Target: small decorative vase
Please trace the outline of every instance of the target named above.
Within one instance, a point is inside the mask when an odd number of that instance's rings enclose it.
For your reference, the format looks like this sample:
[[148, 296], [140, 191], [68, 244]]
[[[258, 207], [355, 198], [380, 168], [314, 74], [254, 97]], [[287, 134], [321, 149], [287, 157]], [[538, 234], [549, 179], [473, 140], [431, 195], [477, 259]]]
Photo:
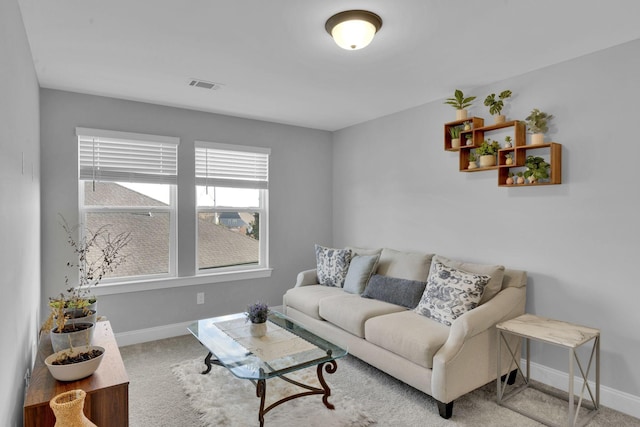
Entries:
[[531, 145], [539, 145], [544, 143], [544, 134], [542, 133], [536, 133], [531, 135]]
[[508, 177], [506, 180], [506, 185], [512, 185], [514, 184], [514, 180], [513, 177]]
[[98, 427], [86, 417], [83, 410], [86, 393], [84, 390], [73, 390], [59, 394], [52, 398], [49, 404], [54, 413], [56, 420], [54, 427]]
[[524, 184], [525, 182], [525, 181], [524, 177], [517, 177], [517, 184]]
[[500, 124], [505, 122], [506, 120], [506, 116], [501, 114], [499, 115], [494, 115], [494, 118], [495, 124]]
[[468, 167], [468, 169], [474, 169], [478, 167], [476, 162], [474, 161], [470, 161]]
[[479, 165], [481, 168], [494, 166], [495, 164], [495, 156], [493, 155], [481, 155], [479, 158]]
[[465, 109], [457, 109], [456, 112], [456, 120], [463, 120], [467, 118], [467, 110]]
[[256, 337], [261, 337], [265, 335], [266, 335], [267, 330], [267, 326], [266, 322], [262, 322], [264, 323], [251, 323], [250, 326], [250, 330], [251, 336]]
[[451, 144], [452, 148], [459, 148], [460, 146], [460, 138], [454, 138], [452, 139], [451, 140]]
[[532, 176], [528, 178], [529, 183], [532, 184], [536, 183], [537, 181], [538, 180], [534, 177]]
[[466, 131], [471, 130], [471, 124], [467, 123], [465, 124], [464, 125], [463, 130]]
[[471, 138], [467, 138], [466, 141], [466, 145], [469, 146], [473, 144], [473, 139]]
[[511, 158], [506, 158], [505, 163], [507, 165], [512, 165], [513, 163], [513, 159]]

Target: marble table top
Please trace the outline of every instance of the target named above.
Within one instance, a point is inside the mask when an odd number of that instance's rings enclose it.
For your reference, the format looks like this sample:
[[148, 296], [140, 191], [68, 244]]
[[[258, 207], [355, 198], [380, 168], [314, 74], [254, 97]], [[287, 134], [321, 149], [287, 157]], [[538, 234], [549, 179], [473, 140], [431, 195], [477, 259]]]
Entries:
[[537, 316], [530, 314], [525, 314], [516, 318], [497, 324], [495, 328], [525, 337], [543, 341], [571, 348], [575, 348], [600, 335], [600, 330], [566, 322]]

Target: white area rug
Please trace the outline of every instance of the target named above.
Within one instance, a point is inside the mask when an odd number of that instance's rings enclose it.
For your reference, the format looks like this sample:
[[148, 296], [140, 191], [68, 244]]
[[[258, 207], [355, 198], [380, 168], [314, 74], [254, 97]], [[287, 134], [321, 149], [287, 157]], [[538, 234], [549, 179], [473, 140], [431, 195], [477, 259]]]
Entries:
[[[203, 357], [173, 365], [171, 369], [184, 389], [194, 410], [199, 413], [205, 426], [246, 427], [259, 425], [258, 416], [260, 401], [256, 396], [256, 388], [250, 381], [236, 378], [226, 368], [214, 365], [209, 373], [203, 376], [200, 372], [204, 369]], [[335, 410], [327, 409], [322, 402], [322, 395], [307, 396], [289, 401], [268, 412], [265, 416], [265, 426], [290, 427], [366, 427], [374, 424], [374, 420], [367, 415], [362, 406], [337, 388], [331, 387], [331, 376], [340, 375], [340, 362], [335, 374], [323, 374], [332, 389], [329, 402], [335, 405]], [[279, 379], [267, 380], [267, 406], [272, 402], [301, 389]], [[288, 376], [303, 383], [317, 384], [316, 367], [295, 372]]]

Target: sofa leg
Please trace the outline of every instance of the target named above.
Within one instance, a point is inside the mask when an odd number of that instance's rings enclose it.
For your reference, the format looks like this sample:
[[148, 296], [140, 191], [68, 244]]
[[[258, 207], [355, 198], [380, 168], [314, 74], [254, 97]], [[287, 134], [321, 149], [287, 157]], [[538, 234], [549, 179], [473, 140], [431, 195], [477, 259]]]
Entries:
[[439, 414], [442, 418], [447, 419], [451, 418], [452, 414], [454, 400], [448, 403], [444, 403], [439, 401], [436, 401], [437, 403]]
[[501, 377], [501, 381], [504, 382], [506, 378], [507, 379], [507, 383], [508, 385], [512, 385], [515, 383], [517, 376], [517, 369], [513, 369], [508, 375], [508, 380], [507, 378], [507, 374], [506, 374]]

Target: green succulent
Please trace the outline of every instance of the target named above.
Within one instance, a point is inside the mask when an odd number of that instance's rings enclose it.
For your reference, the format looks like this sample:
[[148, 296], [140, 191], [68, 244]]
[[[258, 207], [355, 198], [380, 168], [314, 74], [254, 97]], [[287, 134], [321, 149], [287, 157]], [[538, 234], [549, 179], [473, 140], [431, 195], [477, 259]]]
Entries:
[[459, 138], [462, 127], [458, 126], [454, 126], [448, 129], [452, 138]]

